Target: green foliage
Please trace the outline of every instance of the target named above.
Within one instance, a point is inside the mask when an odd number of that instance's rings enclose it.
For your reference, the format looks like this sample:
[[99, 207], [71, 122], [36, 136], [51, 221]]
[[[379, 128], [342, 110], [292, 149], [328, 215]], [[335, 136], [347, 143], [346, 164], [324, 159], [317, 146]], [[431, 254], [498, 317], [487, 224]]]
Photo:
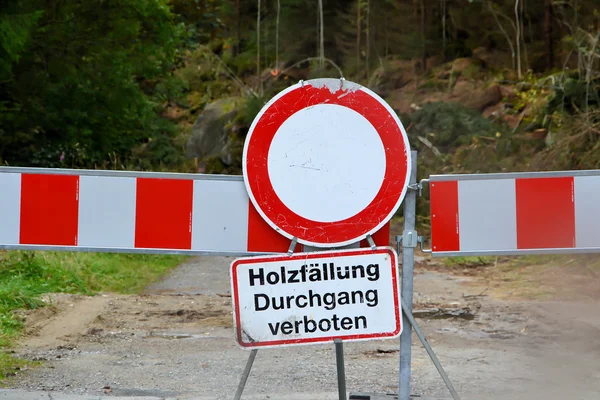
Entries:
[[[99, 291], [127, 293], [137, 293], [150, 283], [155, 281], [183, 260], [182, 256], [161, 256], [121, 254], [30, 252], [10, 252], [2, 251], [0, 255], [0, 348], [10, 346], [13, 340], [21, 331], [23, 327], [22, 321], [14, 311], [18, 309], [34, 309], [48, 304], [41, 300], [42, 294], [62, 292], [91, 295]], [[0, 379], [16, 368], [25, 365], [24, 361], [15, 359], [6, 354], [0, 353]]]
[[406, 123], [411, 125], [411, 135], [414, 139], [415, 135], [427, 138], [431, 142], [440, 150], [444, 152], [448, 150], [471, 142], [472, 138], [478, 136], [489, 137], [493, 136], [500, 129], [487, 119], [483, 117], [480, 113], [456, 103], [442, 102], [424, 104], [422, 108], [406, 118]]
[[600, 109], [596, 108], [586, 113], [582, 113], [564, 118], [561, 124], [554, 129], [547, 140], [548, 146], [534, 156], [530, 164], [533, 170], [571, 170], [600, 169], [600, 134]]
[[0, 84], [2, 111], [0, 115], [0, 157], [10, 163], [57, 167], [64, 166], [74, 167], [102, 165], [110, 153], [117, 153], [121, 159], [128, 159], [132, 148], [159, 135], [174, 135], [174, 130], [162, 121], [158, 112], [165, 98], [164, 86], [157, 88], [159, 82], [172, 66], [182, 32], [164, 0], [116, 0], [101, 3], [76, 0], [66, 0], [56, 7], [35, 0], [17, 2], [23, 15], [36, 15], [36, 24], [23, 25], [22, 18], [3, 16], [2, 30], [12, 33], [2, 37], [2, 48], [24, 48], [8, 38], [25, 36], [23, 32], [30, 32], [29, 46], [14, 61], [12, 78]]
[[[32, 362], [25, 360], [16, 358], [10, 355], [11, 354], [0, 353], [0, 379], [3, 379], [7, 377], [15, 375], [15, 371], [21, 370], [25, 368], [39, 364], [39, 362]], [[0, 346], [2, 346], [1, 337], [0, 339]]]
[[590, 82], [589, 89], [585, 81], [579, 80], [574, 74], [566, 79], [563, 85], [556, 88], [554, 94], [548, 104], [548, 112], [552, 112], [556, 111], [565, 112], [571, 114], [586, 110], [590, 107], [597, 108], [600, 104], [600, 78]]
[[245, 102], [242, 107], [241, 114], [241, 122], [245, 125], [249, 127], [256, 116], [268, 100], [264, 98], [260, 97], [249, 97]]
[[485, 256], [475, 256], [471, 257], [467, 256], [460, 256], [458, 257], [448, 257], [444, 259], [445, 265], [449, 267], [472, 268], [482, 267], [487, 266], [493, 265], [497, 261], [497, 257]]
[[[13, 340], [21, 331], [23, 327], [22, 319], [13, 312], [18, 309], [34, 309], [48, 304], [41, 299], [42, 294], [62, 292], [91, 295], [99, 291], [127, 293], [137, 293], [150, 283], [156, 280], [183, 260], [182, 256], [167, 256], [79, 253], [29, 252], [17, 251], [13, 252], [1, 251], [0, 256], [0, 348], [10, 346]], [[7, 354], [0, 353], [0, 378], [4, 378], [11, 371], [27, 364], [22, 360], [15, 359]]]
[[32, 11], [23, 8], [23, 1], [14, 1], [0, 6], [0, 82], [9, 79], [11, 74], [13, 63], [17, 62], [26, 48], [30, 41], [32, 30], [42, 15], [42, 11]]

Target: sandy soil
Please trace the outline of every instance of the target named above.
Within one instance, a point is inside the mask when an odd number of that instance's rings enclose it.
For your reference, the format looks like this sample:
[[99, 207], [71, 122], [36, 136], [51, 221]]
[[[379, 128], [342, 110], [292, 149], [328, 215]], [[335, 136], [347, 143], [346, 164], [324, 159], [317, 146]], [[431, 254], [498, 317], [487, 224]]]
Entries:
[[[520, 263], [500, 261], [496, 264], [454, 266], [450, 268], [441, 262], [422, 258], [415, 271], [415, 315], [463, 399], [600, 399], [600, 279], [595, 258], [579, 257], [552, 261]], [[195, 397], [232, 398], [249, 352], [237, 347], [233, 338], [228, 269], [231, 258], [194, 258], [140, 296], [103, 294], [93, 297], [51, 295], [51, 306], [26, 314], [27, 336], [16, 351], [21, 357], [43, 361], [40, 367], [18, 372], [7, 384], [11, 388], [97, 395]], [[273, 399], [292, 393], [336, 393], [334, 348], [329, 345], [260, 350], [245, 393]], [[397, 390], [398, 358], [398, 339], [345, 343], [348, 388], [350, 392], [392, 392]], [[414, 335], [412, 393], [423, 396], [450, 397], [437, 373]]]

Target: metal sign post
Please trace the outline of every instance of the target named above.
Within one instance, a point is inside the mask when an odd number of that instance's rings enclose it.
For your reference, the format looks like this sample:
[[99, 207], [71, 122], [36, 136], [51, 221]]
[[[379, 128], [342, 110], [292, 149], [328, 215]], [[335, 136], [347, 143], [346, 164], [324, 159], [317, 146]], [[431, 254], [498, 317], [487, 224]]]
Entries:
[[344, 361], [343, 342], [341, 339], [335, 339], [334, 344], [335, 342], [336, 362], [337, 370], [338, 388], [339, 400], [346, 400], [346, 390], [345, 367]]
[[417, 152], [413, 150], [411, 158], [413, 164], [411, 170], [409, 189], [404, 201], [404, 228], [403, 235], [396, 237], [399, 252], [402, 244], [402, 308], [403, 326], [411, 328], [403, 330], [400, 339], [399, 384], [399, 391], [398, 400], [410, 400], [411, 359], [412, 329], [414, 330], [427, 352], [451, 394], [454, 400], [460, 400], [459, 396], [426, 338], [412, 315], [413, 291], [414, 263], [414, 252], [417, 244], [422, 242], [416, 231], [416, 203], [417, 193], [421, 191], [421, 184], [417, 184]]
[[[406, 195], [404, 201], [404, 229], [402, 239], [402, 288], [401, 292], [402, 300], [406, 307], [405, 312], [412, 313], [413, 292], [414, 250], [417, 244], [417, 234], [415, 230], [416, 217], [417, 177], [417, 152], [413, 151], [411, 156], [412, 164], [409, 185], [409, 190]], [[400, 339], [399, 384], [399, 400], [409, 400], [410, 396], [411, 360], [412, 330], [409, 328], [403, 330]], [[411, 326], [410, 322], [403, 313], [403, 325], [407, 327]]]

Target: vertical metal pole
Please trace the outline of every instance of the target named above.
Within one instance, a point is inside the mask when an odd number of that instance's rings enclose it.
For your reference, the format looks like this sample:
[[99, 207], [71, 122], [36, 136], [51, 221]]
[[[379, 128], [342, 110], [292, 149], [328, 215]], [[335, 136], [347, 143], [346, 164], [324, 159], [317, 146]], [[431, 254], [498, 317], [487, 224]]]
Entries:
[[345, 367], [344, 362], [343, 341], [340, 339], [334, 339], [335, 346], [336, 358], [337, 372], [338, 384], [339, 400], [346, 400], [346, 390]]
[[255, 358], [258, 350], [256, 349], [252, 349], [244, 370], [241, 379], [234, 397], [234, 400], [240, 400], [248, 378]]
[[[414, 258], [414, 250], [416, 246], [417, 235], [415, 231], [416, 215], [416, 206], [417, 190], [408, 189], [404, 201], [404, 228], [402, 244], [403, 248], [402, 255], [402, 284], [401, 293], [403, 302], [412, 314]], [[410, 322], [403, 313], [403, 330], [400, 339], [399, 392], [398, 400], [410, 400], [411, 359], [412, 330]], [[409, 184], [414, 186], [417, 182], [417, 151], [411, 151], [411, 174]]]

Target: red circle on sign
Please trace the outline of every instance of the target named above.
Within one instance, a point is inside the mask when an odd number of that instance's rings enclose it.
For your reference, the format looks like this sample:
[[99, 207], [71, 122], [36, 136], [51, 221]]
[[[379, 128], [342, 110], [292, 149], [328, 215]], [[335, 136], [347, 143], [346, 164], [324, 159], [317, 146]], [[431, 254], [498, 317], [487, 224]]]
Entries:
[[[255, 119], [246, 138], [243, 156], [244, 179], [251, 201], [265, 221], [283, 235], [291, 239], [295, 237], [301, 243], [319, 247], [336, 247], [351, 244], [378, 230], [391, 218], [398, 208], [406, 192], [410, 173], [410, 151], [407, 137], [400, 121], [394, 111], [374, 93], [359, 85], [344, 81], [342, 87], [339, 80], [331, 79], [317, 79], [293, 86], [283, 91], [266, 104]], [[385, 155], [385, 170], [381, 186], [371, 202], [363, 209], [351, 217], [335, 221], [317, 221], [304, 217], [293, 211], [277, 195], [269, 175], [268, 160], [272, 142], [279, 129], [286, 120], [299, 111], [322, 104], [335, 105], [345, 107], [361, 115], [374, 127], [381, 140]], [[338, 86], [332, 90], [332, 84]]]

